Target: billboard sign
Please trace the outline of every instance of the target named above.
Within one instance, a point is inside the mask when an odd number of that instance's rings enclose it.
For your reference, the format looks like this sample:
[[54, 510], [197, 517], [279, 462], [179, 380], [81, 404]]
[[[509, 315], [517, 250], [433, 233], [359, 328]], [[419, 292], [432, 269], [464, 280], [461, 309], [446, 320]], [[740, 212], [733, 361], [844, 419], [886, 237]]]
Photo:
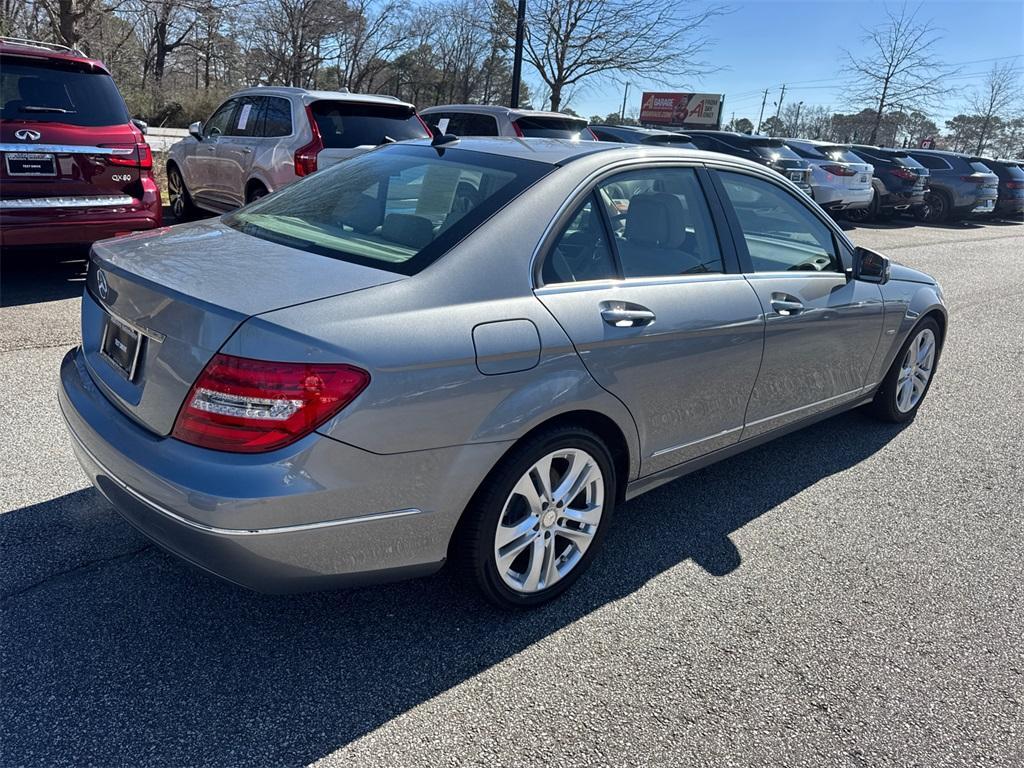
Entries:
[[653, 124], [685, 128], [695, 128], [716, 129], [720, 127], [721, 106], [722, 98], [721, 94], [644, 92], [642, 98], [639, 119], [640, 124]]

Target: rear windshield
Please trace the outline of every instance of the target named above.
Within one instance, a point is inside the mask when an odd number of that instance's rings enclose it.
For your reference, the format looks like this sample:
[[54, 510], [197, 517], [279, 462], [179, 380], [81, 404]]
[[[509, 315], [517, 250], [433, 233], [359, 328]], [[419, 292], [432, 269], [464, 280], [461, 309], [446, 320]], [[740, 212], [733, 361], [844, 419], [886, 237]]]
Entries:
[[973, 171], [978, 173], [991, 174], [993, 173], [991, 169], [983, 163], [978, 161], [971, 161], [969, 164]]
[[691, 142], [688, 136], [677, 134], [662, 134], [646, 137], [640, 142], [646, 144], [667, 145], [685, 148], [697, 148]]
[[247, 234], [337, 259], [409, 275], [417, 273], [444, 253], [524, 190], [553, 169], [553, 165], [458, 149], [447, 149], [441, 154], [429, 146], [392, 145], [357, 156], [303, 179], [224, 218], [225, 223]]
[[311, 104], [311, 110], [325, 148], [343, 148], [348, 149], [360, 146], [375, 146], [392, 141], [429, 137], [429, 134], [412, 108], [405, 105], [383, 105], [346, 102], [318, 101]]
[[774, 160], [781, 159], [799, 159], [799, 156], [788, 147], [784, 145], [777, 146], [761, 144], [755, 144], [752, 148], [757, 155]]
[[593, 136], [587, 128], [586, 121], [568, 118], [552, 117], [524, 116], [516, 119], [515, 123], [525, 137], [593, 140]]
[[853, 151], [844, 147], [827, 147], [823, 146], [818, 148], [821, 153], [828, 158], [834, 161], [848, 163], [855, 163], [860, 164], [864, 162], [861, 158], [856, 155]]
[[84, 71], [72, 65], [65, 65], [59, 62], [29, 62], [13, 57], [4, 57], [0, 69], [0, 117], [5, 120], [58, 123], [90, 127], [126, 124], [129, 120], [127, 108], [111, 77], [105, 73]]
[[925, 166], [924, 166], [914, 158], [909, 155], [897, 156], [893, 158], [893, 161], [896, 165], [908, 168], [925, 170]]
[[1024, 168], [1017, 165], [1005, 165], [1003, 167], [1007, 177], [1016, 180], [1024, 180]]

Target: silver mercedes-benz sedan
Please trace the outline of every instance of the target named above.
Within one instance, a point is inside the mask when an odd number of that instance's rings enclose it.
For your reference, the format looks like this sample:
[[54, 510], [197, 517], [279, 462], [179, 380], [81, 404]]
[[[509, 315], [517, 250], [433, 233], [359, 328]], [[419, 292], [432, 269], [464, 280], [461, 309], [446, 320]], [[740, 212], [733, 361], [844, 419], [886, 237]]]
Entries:
[[82, 307], [82, 342], [62, 363], [60, 401], [79, 460], [95, 486], [130, 522], [166, 549], [233, 582], [264, 591], [304, 590], [429, 573], [451, 559], [494, 603], [516, 607], [537, 606], [566, 590], [595, 557], [617, 504], [681, 475], [846, 409], [868, 404], [884, 420], [908, 421], [920, 407], [936, 369], [948, 322], [940, 288], [932, 278], [854, 245], [801, 190], [772, 170], [726, 155], [679, 149], [540, 139], [441, 138], [392, 144], [318, 173], [225, 217], [95, 244]]

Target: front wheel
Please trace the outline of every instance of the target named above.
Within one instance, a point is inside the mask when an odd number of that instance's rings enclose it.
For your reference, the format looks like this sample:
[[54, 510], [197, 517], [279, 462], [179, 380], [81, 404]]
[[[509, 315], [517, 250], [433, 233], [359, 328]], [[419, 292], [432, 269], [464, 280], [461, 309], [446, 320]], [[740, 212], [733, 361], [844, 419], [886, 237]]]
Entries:
[[168, 169], [168, 197], [172, 214], [177, 222], [185, 222], [196, 214], [196, 209], [180, 171], [176, 165], [171, 165]]
[[914, 216], [920, 221], [927, 223], [937, 224], [946, 222], [950, 216], [952, 207], [948, 197], [942, 191], [929, 191], [925, 197], [925, 205], [914, 209]]
[[489, 601], [502, 608], [527, 609], [546, 603], [564, 592], [585, 570], [599, 548], [610, 523], [616, 496], [614, 465], [608, 450], [598, 436], [583, 428], [561, 427], [539, 434], [512, 451], [484, 483], [471, 504], [454, 543], [453, 557]]
[[875, 396], [871, 408], [880, 419], [896, 423], [908, 422], [914, 418], [930, 387], [941, 349], [939, 327], [934, 319], [927, 318], [916, 326], [900, 350]]

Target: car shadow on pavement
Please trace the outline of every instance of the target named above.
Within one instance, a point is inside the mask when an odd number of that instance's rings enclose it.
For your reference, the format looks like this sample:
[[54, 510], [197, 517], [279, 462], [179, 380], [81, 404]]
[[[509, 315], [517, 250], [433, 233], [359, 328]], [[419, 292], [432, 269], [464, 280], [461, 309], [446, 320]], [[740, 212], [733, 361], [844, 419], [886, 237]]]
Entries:
[[[146, 543], [90, 488], [0, 516], [0, 541], [3, 547], [2, 666], [4, 763], [12, 765], [302, 765], [323, 757], [587, 615], [642, 588], [650, 580], [691, 560], [714, 577], [727, 577], [747, 559], [778, 556], [778, 552], [738, 551], [731, 534], [814, 484], [869, 458], [897, 435], [901, 429], [852, 412], [811, 427], [652, 491], [620, 508], [595, 566], [574, 588], [552, 604], [530, 613], [506, 614], [490, 608], [446, 571], [427, 579], [341, 592], [291, 596], [263, 596], [228, 585], [197, 571]], [[829, 511], [794, 507], [789, 512], [826, 521]], [[672, 601], [660, 608], [673, 613]]]
[[0, 307], [16, 306], [79, 297], [83, 293], [88, 252], [87, 247], [61, 247], [63, 248], [4, 249], [0, 263]]

